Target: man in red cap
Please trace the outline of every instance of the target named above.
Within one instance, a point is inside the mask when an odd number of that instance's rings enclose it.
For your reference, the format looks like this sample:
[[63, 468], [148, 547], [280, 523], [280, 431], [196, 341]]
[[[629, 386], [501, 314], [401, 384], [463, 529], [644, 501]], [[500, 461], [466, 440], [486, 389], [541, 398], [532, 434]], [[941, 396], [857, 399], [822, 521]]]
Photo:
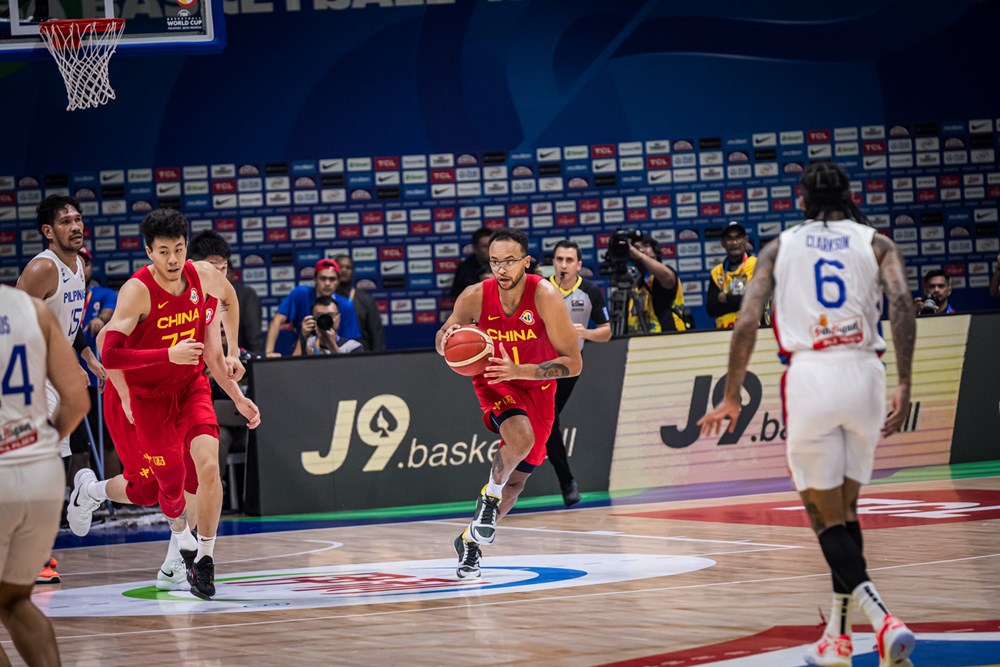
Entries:
[[325, 296], [333, 298], [336, 302], [340, 313], [340, 321], [337, 332], [339, 338], [361, 340], [361, 333], [356, 312], [352, 303], [347, 299], [335, 292], [339, 284], [340, 266], [332, 259], [320, 259], [314, 267], [314, 286], [300, 285], [294, 288], [283, 300], [269, 326], [265, 347], [267, 357], [277, 357], [282, 355], [274, 350], [281, 328], [289, 321], [297, 331], [302, 328], [303, 320], [312, 318], [312, 306], [317, 298]]

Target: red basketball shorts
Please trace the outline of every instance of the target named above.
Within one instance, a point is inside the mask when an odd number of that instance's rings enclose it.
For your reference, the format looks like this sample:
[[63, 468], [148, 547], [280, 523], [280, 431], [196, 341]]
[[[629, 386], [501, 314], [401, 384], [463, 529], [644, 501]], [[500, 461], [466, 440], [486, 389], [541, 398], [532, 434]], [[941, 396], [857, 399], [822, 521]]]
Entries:
[[529, 418], [534, 434], [534, 442], [531, 450], [523, 462], [533, 466], [540, 465], [546, 459], [546, 443], [550, 434], [555, 416], [555, 406], [556, 380], [534, 383], [530, 387], [504, 382], [493, 385], [477, 382], [475, 388], [483, 413], [484, 425], [493, 432], [499, 433], [499, 426], [509, 415], [524, 414]]
[[[148, 461], [143, 457], [135, 427], [126, 417], [119, 394], [112, 383], [107, 382], [103, 397], [103, 405], [105, 421], [123, 469], [123, 475], [127, 483], [126, 494], [132, 504], [144, 506], [152, 506], [158, 502], [159, 486]], [[185, 472], [184, 490], [189, 493], [196, 493], [198, 486], [197, 474], [188, 449], [184, 454]]]
[[190, 443], [198, 435], [207, 435], [218, 439], [219, 428], [212, 400], [208, 378], [200, 373], [195, 379], [172, 394], [161, 396], [137, 396], [133, 390], [131, 406], [138, 441], [139, 463], [148, 473], [156, 477], [159, 488], [158, 501], [166, 517], [177, 518], [184, 509], [183, 491], [189, 487], [185, 479], [189, 476], [196, 480], [190, 455]]

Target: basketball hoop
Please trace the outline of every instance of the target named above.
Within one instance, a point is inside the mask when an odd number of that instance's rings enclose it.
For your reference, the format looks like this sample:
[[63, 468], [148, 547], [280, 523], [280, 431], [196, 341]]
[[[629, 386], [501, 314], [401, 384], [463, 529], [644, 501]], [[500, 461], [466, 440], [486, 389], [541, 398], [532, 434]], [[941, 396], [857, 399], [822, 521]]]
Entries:
[[50, 20], [40, 24], [39, 33], [48, 50], [55, 58], [66, 87], [69, 111], [100, 106], [115, 98], [115, 93], [109, 82], [108, 63], [115, 51], [124, 30], [125, 20], [118, 18], [86, 18], [88, 19]]

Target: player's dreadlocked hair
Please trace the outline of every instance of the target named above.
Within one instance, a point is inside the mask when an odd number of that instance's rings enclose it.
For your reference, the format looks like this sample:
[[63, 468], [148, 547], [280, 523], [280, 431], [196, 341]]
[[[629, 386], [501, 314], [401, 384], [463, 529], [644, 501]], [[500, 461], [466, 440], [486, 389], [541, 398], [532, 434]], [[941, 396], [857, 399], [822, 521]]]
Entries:
[[869, 224], [868, 220], [855, 204], [851, 195], [849, 178], [842, 168], [829, 161], [812, 162], [803, 172], [800, 181], [805, 202], [805, 218], [813, 220], [824, 220], [832, 213], [839, 213], [862, 224]]

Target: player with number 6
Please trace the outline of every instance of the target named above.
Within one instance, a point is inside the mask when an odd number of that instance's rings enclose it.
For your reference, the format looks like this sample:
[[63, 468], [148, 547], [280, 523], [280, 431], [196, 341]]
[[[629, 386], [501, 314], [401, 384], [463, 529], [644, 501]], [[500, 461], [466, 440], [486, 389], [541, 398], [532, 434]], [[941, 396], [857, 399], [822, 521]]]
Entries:
[[[789, 365], [782, 380], [782, 395], [787, 421], [787, 464], [833, 577], [833, 609], [822, 637], [807, 650], [806, 663], [828, 667], [850, 667], [853, 653], [851, 613], [856, 605], [875, 628], [880, 667], [912, 667], [909, 657], [916, 641], [913, 633], [892, 614], [871, 581], [864, 556], [857, 504], [861, 485], [870, 482], [879, 435], [888, 437], [900, 430], [909, 411], [912, 359], [917, 329], [901, 251], [891, 240], [875, 231], [854, 203], [848, 176], [839, 166], [826, 161], [810, 164], [800, 177], [805, 221], [785, 231], [762, 250], [732, 334], [725, 398], [718, 408], [701, 419], [702, 435], [716, 435], [727, 418], [732, 432], [741, 411], [741, 390], [764, 307], [773, 292], [774, 328], [781, 357]], [[887, 296], [898, 382], [886, 417], [886, 371], [880, 357], [887, 347], [879, 328], [883, 295]]]

